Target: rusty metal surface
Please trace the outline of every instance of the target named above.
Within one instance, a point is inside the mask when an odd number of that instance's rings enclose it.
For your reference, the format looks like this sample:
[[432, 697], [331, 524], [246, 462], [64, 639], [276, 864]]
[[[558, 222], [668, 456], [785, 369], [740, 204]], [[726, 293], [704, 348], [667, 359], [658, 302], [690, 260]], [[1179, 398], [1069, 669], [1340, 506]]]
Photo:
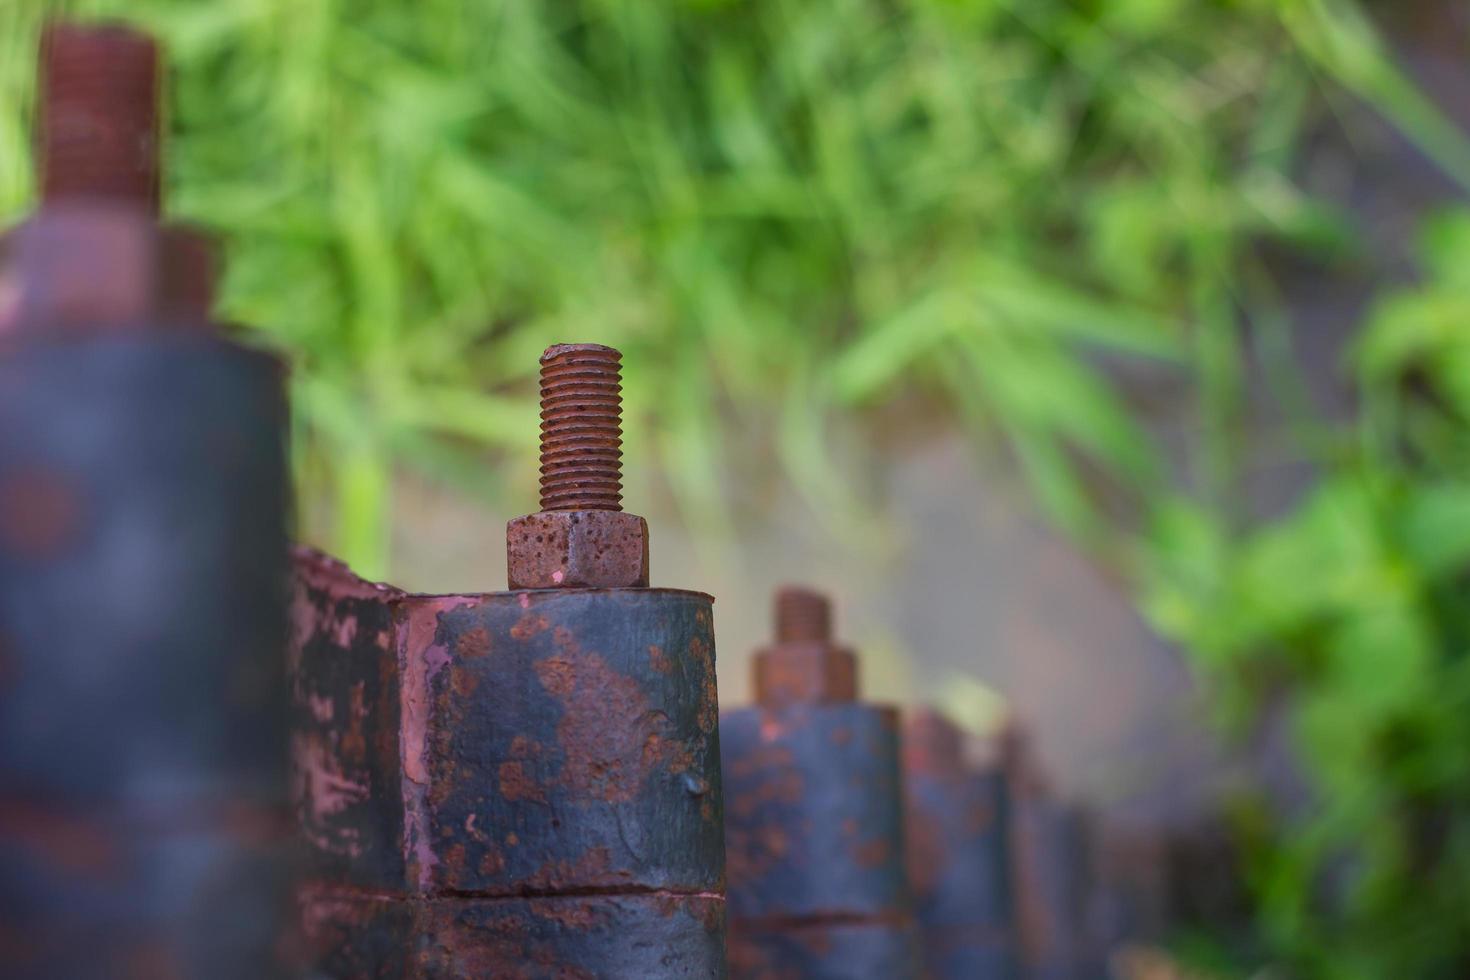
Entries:
[[0, 963], [14, 977], [268, 978], [284, 974], [280, 948], [289, 899], [284, 677], [286, 546], [285, 409], [280, 364], [216, 338], [207, 317], [213, 275], [206, 243], [191, 233], [156, 226], [158, 172], [157, 63], [151, 40], [120, 28], [52, 25], [42, 47], [39, 121], [44, 209], [5, 239], [0, 262], [0, 657]]
[[1017, 795], [1012, 807], [1013, 867], [1017, 905], [1017, 925], [1022, 975], [1030, 980], [1073, 980], [1090, 976], [1085, 914], [1087, 858], [1079, 811], [1044, 795]]
[[856, 702], [856, 657], [833, 643], [830, 602], [815, 590], [790, 586], [777, 590], [774, 605], [775, 641], [754, 659], [757, 706], [721, 712], [722, 762], [726, 788], [726, 853], [729, 875], [731, 973], [736, 977], [906, 978], [919, 976], [918, 937], [905, 868], [897, 711]]
[[505, 980], [593, 980], [597, 978], [700, 978], [720, 975], [725, 954], [723, 902], [716, 897], [640, 894], [481, 899], [466, 897], [391, 900], [355, 895], [303, 895], [302, 908], [321, 974], [333, 977], [367, 977], [397, 980], [459, 980], [476, 976]]
[[962, 733], [937, 713], [921, 710], [905, 717], [903, 733], [906, 850], [916, 916], [922, 931], [927, 975], [938, 980], [1006, 980], [1015, 976], [1009, 866], [1008, 809], [1005, 775], [998, 762], [977, 768], [966, 761]]
[[[917, 976], [915, 938], [904, 868], [896, 711], [862, 704], [817, 704], [725, 711], [720, 720], [726, 793], [726, 844], [730, 886], [732, 972], [736, 977], [769, 975], [749, 964], [809, 971], [803, 976], [886, 977]], [[847, 943], [831, 941], [834, 929], [841, 935], [861, 936], [865, 955], [850, 957]], [[799, 950], [799, 960], [783, 958]]]
[[732, 930], [730, 950], [731, 975], [749, 980], [850, 980], [854, 978], [912, 977], [920, 954], [919, 934], [901, 922], [832, 922], [790, 924], [779, 928]]
[[24, 347], [0, 354], [0, 814], [0, 910], [7, 958], [19, 976], [101, 976], [145, 946], [185, 977], [264, 977], [272, 974], [261, 958], [275, 944], [274, 925], [256, 911], [280, 876], [284, 821], [285, 755], [282, 686], [286, 491], [280, 375], [274, 361], [205, 337], [138, 335]]
[[[711, 599], [678, 590], [546, 590], [451, 596], [410, 595], [360, 581], [338, 563], [298, 551], [293, 662], [296, 809], [317, 870], [303, 897], [303, 925], [331, 976], [453, 976], [472, 965], [524, 959], [522, 977], [596, 975], [596, 959], [629, 963], [630, 976], [724, 976], [724, 860]], [[397, 973], [382, 961], [392, 930], [407, 930], [415, 973]]]

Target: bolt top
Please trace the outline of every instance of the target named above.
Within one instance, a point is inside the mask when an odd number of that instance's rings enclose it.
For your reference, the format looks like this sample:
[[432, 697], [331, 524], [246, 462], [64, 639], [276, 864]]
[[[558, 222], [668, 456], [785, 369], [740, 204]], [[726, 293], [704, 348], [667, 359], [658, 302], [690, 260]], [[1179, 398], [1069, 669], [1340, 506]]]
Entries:
[[621, 511], [621, 415], [620, 352], [598, 344], [560, 344], [549, 347], [541, 357], [540, 383], [541, 405], [541, 511]]
[[613, 360], [620, 362], [622, 354], [616, 349], [608, 346], [592, 343], [562, 343], [549, 346], [541, 355], [540, 362], [544, 364], [564, 354], [593, 352], [605, 355], [610, 355]]
[[159, 57], [157, 45], [146, 35], [117, 23], [85, 24], [55, 21], [46, 25], [41, 40], [39, 75], [38, 151], [42, 199], [49, 204], [80, 199], [124, 203], [158, 213], [160, 176]]
[[805, 642], [809, 643], [828, 644], [832, 643], [832, 625], [831, 602], [824, 594], [807, 587], [788, 585], [777, 590], [774, 601], [774, 627], [775, 639], [778, 644]]
[[775, 640], [772, 645], [757, 652], [754, 659], [754, 686], [757, 703], [768, 708], [797, 703], [849, 703], [857, 698], [857, 665], [854, 653], [833, 643], [830, 600], [820, 592], [806, 587], [784, 586], [777, 591], [774, 601]]

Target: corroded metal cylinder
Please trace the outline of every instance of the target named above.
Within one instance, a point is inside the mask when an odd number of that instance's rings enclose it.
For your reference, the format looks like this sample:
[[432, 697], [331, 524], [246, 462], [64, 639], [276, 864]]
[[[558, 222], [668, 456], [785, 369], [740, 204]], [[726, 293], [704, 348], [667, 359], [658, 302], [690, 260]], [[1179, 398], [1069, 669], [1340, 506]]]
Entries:
[[726, 842], [730, 879], [730, 973], [736, 978], [910, 978], [919, 976], [918, 946], [904, 864], [897, 711], [850, 700], [856, 679], [850, 652], [833, 648], [827, 626], [830, 615], [784, 593], [778, 598], [779, 642], [756, 657], [757, 691], [763, 692], [757, 706], [721, 713], [721, 738], [726, 792]]
[[312, 853], [311, 881], [302, 891], [303, 920], [316, 964], [332, 977], [578, 976], [715, 977], [724, 975], [724, 869], [711, 599], [679, 590], [543, 590], [456, 596], [415, 596], [360, 581], [337, 562], [299, 552], [292, 661], [297, 814]]
[[[149, 281], [137, 245], [168, 233], [137, 208], [125, 219], [130, 235], [99, 243], [100, 212], [78, 202], [68, 214], [73, 251], [35, 234], [56, 217], [45, 209], [9, 242], [0, 282], [12, 297], [49, 297], [28, 309], [27, 328], [0, 347], [0, 943], [7, 978], [167, 977], [254, 980], [282, 975], [279, 949], [288, 895], [284, 677], [286, 542], [285, 410], [280, 365], [215, 336], [202, 310], [194, 310], [187, 330], [168, 329]], [[152, 75], [147, 42], [109, 28], [98, 35], [97, 58], [121, 42], [127, 77]], [[87, 109], [104, 128], [108, 101], [104, 85], [88, 90]], [[70, 52], [86, 47], [87, 29], [69, 28]], [[62, 60], [50, 81], [54, 95], [69, 84]], [[91, 178], [77, 171], [67, 191], [83, 194]], [[143, 98], [141, 91], [124, 85], [120, 99]], [[72, 304], [77, 289], [91, 290], [88, 303]], [[51, 313], [71, 309], [64, 328]]]
[[1014, 885], [1018, 952], [1021, 976], [1027, 980], [1080, 980], [1089, 976], [1085, 913], [1088, 859], [1081, 810], [1052, 796], [1024, 736], [1014, 729], [1007, 737], [1006, 762], [1008, 783], [1011, 789], [1011, 867]]
[[[341, 564], [309, 551], [298, 551], [290, 662], [297, 815], [312, 865], [298, 902], [310, 962], [321, 974], [336, 978], [593, 977], [716, 978], [725, 976], [725, 865], [711, 597], [698, 592], [647, 588], [647, 523], [615, 508], [620, 489], [616, 458], [617, 352], [594, 345], [558, 345], [543, 357], [543, 403], [553, 415], [543, 433], [543, 457], [554, 461], [549, 510], [510, 522], [507, 535], [510, 592], [418, 596], [362, 581]], [[593, 428], [593, 463], [579, 463], [578, 431]], [[584, 393], [573, 379], [587, 362], [596, 377]]]
[[1009, 980], [1015, 976], [1009, 860], [1008, 795], [1004, 771], [997, 759], [974, 765], [965, 756], [962, 732], [937, 713], [921, 709], [905, 718], [903, 737], [907, 858], [917, 920], [922, 931], [926, 974], [935, 980]]

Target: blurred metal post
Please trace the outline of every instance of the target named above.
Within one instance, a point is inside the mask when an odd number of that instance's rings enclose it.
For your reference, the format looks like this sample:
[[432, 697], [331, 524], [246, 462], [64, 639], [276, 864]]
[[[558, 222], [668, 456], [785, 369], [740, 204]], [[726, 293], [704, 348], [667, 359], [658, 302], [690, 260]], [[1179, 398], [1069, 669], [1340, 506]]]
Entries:
[[1026, 738], [1018, 728], [1012, 727], [1002, 739], [1011, 794], [1011, 857], [1020, 975], [1028, 980], [1091, 980], [1085, 909], [1089, 860], [1081, 811], [1052, 797]]
[[42, 39], [39, 127], [43, 207], [4, 239], [0, 267], [0, 959], [7, 978], [153, 977], [257, 980], [279, 975], [288, 839], [283, 669], [286, 543], [285, 415], [280, 364], [223, 340], [209, 320], [212, 279], [209, 242], [190, 230], [158, 226], [158, 54], [149, 38], [118, 27], [54, 24]]
[[776, 595], [776, 644], [755, 656], [756, 707], [722, 712], [723, 767], [729, 799], [726, 825], [731, 914], [731, 974], [737, 978], [914, 978], [920, 975], [918, 942], [904, 864], [897, 711], [857, 702], [856, 660], [852, 652], [833, 645], [828, 600], [809, 590], [787, 588]]
[[1015, 976], [1012, 902], [1009, 861], [1009, 794], [1004, 770], [998, 757], [975, 766], [965, 756], [964, 733], [936, 711], [921, 709], [905, 717], [903, 739], [907, 859], [917, 918], [922, 931], [926, 974], [934, 980], [1008, 980]]
[[725, 976], [724, 844], [711, 597], [698, 592], [647, 588], [647, 524], [619, 509], [619, 354], [597, 345], [559, 345], [542, 359], [542, 510], [507, 527], [510, 592], [415, 596], [361, 581], [340, 564], [310, 552], [298, 552], [291, 664], [298, 821], [310, 852], [311, 874], [301, 893], [301, 918], [316, 968], [334, 978], [584, 977], [705, 978]]

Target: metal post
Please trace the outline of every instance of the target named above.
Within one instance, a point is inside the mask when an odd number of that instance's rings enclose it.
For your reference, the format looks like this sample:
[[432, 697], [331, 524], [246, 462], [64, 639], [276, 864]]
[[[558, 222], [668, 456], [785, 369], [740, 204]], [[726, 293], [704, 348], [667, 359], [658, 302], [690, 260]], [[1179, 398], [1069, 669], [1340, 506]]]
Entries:
[[302, 892], [302, 919], [319, 969], [333, 977], [406, 977], [435, 980], [474, 976], [703, 978], [725, 976], [725, 877], [711, 597], [698, 592], [648, 588], [647, 524], [618, 507], [618, 353], [596, 345], [559, 345], [542, 356], [543, 512], [510, 522], [507, 532], [510, 592], [442, 596], [409, 595], [359, 580], [338, 563], [304, 552], [297, 555], [296, 637], [292, 653], [298, 817], [312, 853], [313, 879]]
[[150, 39], [122, 28], [55, 24], [44, 35], [41, 66], [41, 210], [5, 238], [0, 266], [0, 945], [9, 977], [165, 977], [255, 980], [278, 975], [288, 836], [283, 671], [287, 499], [283, 442], [285, 415], [279, 364], [224, 340], [208, 317], [211, 282], [208, 241], [191, 231], [157, 225], [157, 53]]
[[738, 978], [912, 978], [920, 976], [918, 944], [904, 865], [897, 711], [857, 702], [856, 658], [833, 643], [827, 599], [806, 589], [784, 589], [776, 598], [776, 644], [755, 656], [756, 706], [722, 713], [723, 766], [729, 798], [726, 827], [731, 909], [731, 974]]
[[1015, 975], [1009, 859], [1009, 793], [1001, 761], [995, 757], [975, 766], [965, 757], [963, 732], [935, 711], [921, 709], [909, 714], [904, 721], [903, 744], [908, 865], [917, 918], [922, 931], [926, 972], [934, 980], [1011, 980]]

